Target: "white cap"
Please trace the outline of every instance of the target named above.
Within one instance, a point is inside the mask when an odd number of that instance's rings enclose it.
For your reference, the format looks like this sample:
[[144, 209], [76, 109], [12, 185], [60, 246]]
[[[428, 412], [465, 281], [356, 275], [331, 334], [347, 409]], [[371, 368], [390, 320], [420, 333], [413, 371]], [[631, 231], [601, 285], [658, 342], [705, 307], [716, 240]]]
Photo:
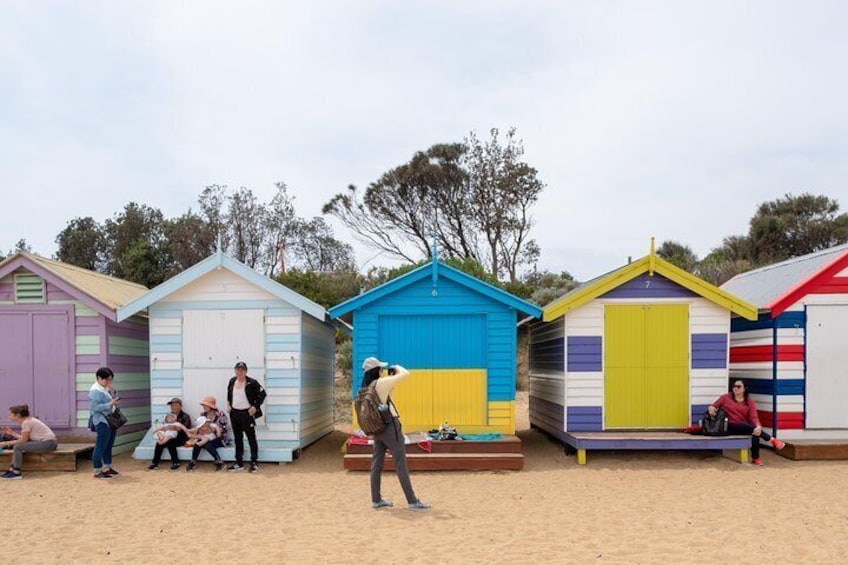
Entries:
[[387, 367], [389, 363], [381, 361], [375, 357], [368, 357], [363, 363], [363, 370], [368, 371], [374, 368], [379, 367]]

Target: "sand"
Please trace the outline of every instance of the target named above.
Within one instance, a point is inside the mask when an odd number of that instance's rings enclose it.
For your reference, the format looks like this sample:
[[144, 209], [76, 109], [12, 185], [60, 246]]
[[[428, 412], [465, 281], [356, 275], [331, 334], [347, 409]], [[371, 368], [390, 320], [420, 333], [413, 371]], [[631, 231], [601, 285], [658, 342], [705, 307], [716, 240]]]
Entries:
[[414, 472], [412, 481], [420, 497], [434, 506], [429, 512], [408, 512], [395, 476], [384, 475], [384, 495], [400, 504], [394, 509], [371, 510], [367, 473], [342, 471], [340, 449], [346, 434], [339, 430], [305, 450], [301, 458], [291, 465], [264, 464], [259, 474], [215, 472], [212, 464], [202, 463], [196, 472], [145, 471], [146, 463], [121, 454], [114, 463], [123, 475], [112, 481], [94, 481], [84, 466], [76, 473], [28, 473], [24, 480], [0, 482], [6, 562], [53, 563], [481, 563], [839, 563], [848, 560], [848, 462], [793, 462], [766, 451], [762, 468], [739, 464], [725, 457], [689, 452], [589, 452], [589, 465], [581, 467], [554, 442], [535, 431], [524, 429], [519, 434], [525, 442], [526, 464], [522, 472]]

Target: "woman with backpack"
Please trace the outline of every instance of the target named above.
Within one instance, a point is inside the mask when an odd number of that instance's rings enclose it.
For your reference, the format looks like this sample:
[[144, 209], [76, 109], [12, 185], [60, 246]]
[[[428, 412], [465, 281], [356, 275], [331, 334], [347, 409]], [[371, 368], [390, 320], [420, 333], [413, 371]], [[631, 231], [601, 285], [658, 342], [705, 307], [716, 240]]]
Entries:
[[[758, 416], [756, 405], [753, 399], [749, 394], [747, 387], [743, 380], [735, 380], [732, 385], [731, 392], [723, 394], [712, 403], [708, 408], [709, 415], [714, 417], [719, 409], [723, 409], [728, 419], [728, 435], [751, 435], [751, 447], [752, 465], [763, 466], [759, 453], [760, 445], [760, 440], [770, 443], [774, 449], [779, 450], [786, 446], [781, 440], [772, 437], [762, 429]], [[684, 430], [690, 433], [697, 433], [701, 431], [701, 426], [692, 426]]]
[[380, 410], [387, 413], [388, 425], [381, 431], [373, 434], [374, 442], [370, 477], [372, 508], [376, 509], [393, 506], [393, 502], [383, 499], [381, 492], [381, 480], [386, 451], [391, 450], [396, 472], [410, 509], [414, 511], [425, 510], [431, 507], [417, 498], [412, 487], [407, 464], [404, 438], [398, 412], [390, 399], [391, 390], [410, 375], [409, 371], [400, 365], [395, 365], [387, 369], [388, 363], [381, 361], [375, 357], [369, 357], [363, 362], [364, 377], [361, 385], [364, 390], [373, 385], [380, 402]]

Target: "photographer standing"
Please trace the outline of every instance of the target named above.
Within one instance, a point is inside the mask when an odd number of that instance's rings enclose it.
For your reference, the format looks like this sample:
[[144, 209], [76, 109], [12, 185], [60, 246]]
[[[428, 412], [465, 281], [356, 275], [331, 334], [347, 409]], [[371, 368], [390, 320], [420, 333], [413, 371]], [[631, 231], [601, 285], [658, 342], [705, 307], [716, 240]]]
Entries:
[[393, 503], [381, 497], [381, 478], [387, 449], [391, 450], [393, 460], [398, 478], [407, 500], [410, 510], [425, 510], [431, 507], [417, 498], [412, 487], [407, 464], [404, 438], [398, 413], [394, 405], [390, 400], [390, 394], [393, 388], [410, 375], [409, 371], [399, 365], [390, 366], [385, 375], [381, 376], [382, 371], [388, 364], [374, 357], [368, 357], [363, 364], [364, 376], [361, 387], [365, 388], [377, 380], [375, 387], [381, 403], [381, 409], [387, 410], [391, 416], [391, 423], [381, 432], [375, 435], [370, 476], [372, 508], [392, 507]]
[[240, 471], [244, 469], [243, 457], [244, 453], [243, 434], [247, 435], [251, 456], [249, 472], [258, 472], [258, 446], [255, 427], [255, 419], [262, 416], [261, 406], [266, 397], [266, 392], [260, 383], [247, 375], [247, 364], [239, 360], [234, 366], [235, 374], [230, 380], [228, 385], [227, 398], [232, 429], [234, 433], [236, 462], [227, 469], [231, 471]]

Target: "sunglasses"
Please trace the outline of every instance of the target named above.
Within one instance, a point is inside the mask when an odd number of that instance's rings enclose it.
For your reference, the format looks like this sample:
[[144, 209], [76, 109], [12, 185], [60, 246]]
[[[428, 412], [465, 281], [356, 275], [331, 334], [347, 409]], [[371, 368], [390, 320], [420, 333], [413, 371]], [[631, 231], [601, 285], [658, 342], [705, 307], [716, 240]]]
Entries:
[[735, 389], [738, 388], [743, 388], [743, 385], [739, 384], [735, 384], [731, 387]]

